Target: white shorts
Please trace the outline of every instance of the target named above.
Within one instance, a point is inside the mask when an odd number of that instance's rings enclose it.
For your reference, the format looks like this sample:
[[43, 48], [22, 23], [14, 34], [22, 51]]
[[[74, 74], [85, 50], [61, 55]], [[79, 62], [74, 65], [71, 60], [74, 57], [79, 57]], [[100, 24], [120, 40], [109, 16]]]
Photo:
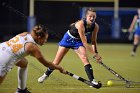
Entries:
[[6, 46], [4, 46], [4, 43], [1, 43], [0, 46], [0, 75], [1, 77], [7, 74], [7, 72], [9, 72], [11, 70], [18, 60], [19, 59], [17, 59], [14, 57], [7, 51]]

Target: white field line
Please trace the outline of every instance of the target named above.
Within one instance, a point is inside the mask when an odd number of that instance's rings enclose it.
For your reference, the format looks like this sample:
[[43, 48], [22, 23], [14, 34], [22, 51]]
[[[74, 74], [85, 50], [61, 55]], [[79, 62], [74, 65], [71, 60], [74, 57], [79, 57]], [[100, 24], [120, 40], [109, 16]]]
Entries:
[[[91, 89], [92, 90], [96, 88], [77, 88], [71, 87], [69, 88], [29, 88], [29, 91], [31, 89], [32, 90], [36, 90], [49, 89], [54, 89], [59, 90], [57, 89], [68, 90], [77, 90], [82, 89], [87, 90]], [[100, 88], [103, 89], [111, 89], [109, 88], [114, 89], [125, 89], [129, 90], [130, 89], [130, 90], [134, 89], [132, 90], [139, 89], [140, 91], [140, 88], [117, 88], [110, 87], [108, 88]], [[0, 88], [0, 90], [14, 89], [17, 89], [15, 88]]]

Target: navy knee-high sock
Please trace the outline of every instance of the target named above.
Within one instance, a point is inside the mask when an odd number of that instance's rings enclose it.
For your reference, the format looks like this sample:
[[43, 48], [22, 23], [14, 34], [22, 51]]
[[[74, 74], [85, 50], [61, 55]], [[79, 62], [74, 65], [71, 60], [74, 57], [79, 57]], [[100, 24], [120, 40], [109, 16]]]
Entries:
[[48, 77], [54, 70], [55, 69], [50, 68], [49, 67], [45, 73]]
[[133, 47], [132, 51], [135, 53], [138, 46], [138, 44], [134, 44]]
[[92, 66], [90, 64], [86, 64], [88, 65], [85, 65], [85, 70], [88, 77], [90, 81], [93, 81], [94, 78]]

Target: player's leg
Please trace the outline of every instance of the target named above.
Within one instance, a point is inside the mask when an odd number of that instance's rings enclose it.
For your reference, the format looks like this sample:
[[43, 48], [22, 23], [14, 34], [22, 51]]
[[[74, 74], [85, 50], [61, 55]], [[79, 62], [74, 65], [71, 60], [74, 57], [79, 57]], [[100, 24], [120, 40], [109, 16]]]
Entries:
[[[53, 62], [55, 65], [59, 65], [61, 61], [65, 55], [68, 51], [70, 49], [60, 46], [59, 47], [57, 53]], [[46, 70], [46, 75], [48, 75], [48, 76], [52, 73], [53, 69], [51, 68], [48, 68], [47, 72]], [[50, 71], [48, 70], [50, 69]]]
[[5, 74], [4, 76], [0, 76], [0, 86], [4, 80], [6, 76]]
[[[53, 62], [55, 65], [59, 65], [61, 61], [67, 52], [68, 52], [69, 48], [64, 48], [66, 47], [59, 46], [59, 47], [54, 60]], [[43, 83], [45, 79], [46, 79], [50, 76], [49, 75], [55, 70], [51, 68], [48, 68], [46, 72], [39, 78], [38, 77], [38, 82]]]
[[91, 64], [90, 64], [86, 53], [86, 49], [85, 48], [81, 46], [81, 48], [80, 46], [77, 50], [76, 48], [75, 51], [78, 55], [82, 61], [84, 65], [86, 73], [90, 81], [96, 84], [98, 84], [95, 80], [93, 73], [93, 70]]
[[138, 46], [140, 37], [137, 35], [135, 35], [134, 38], [133, 47], [132, 51], [131, 56], [135, 56], [136, 51]]
[[18, 73], [17, 71], [18, 75], [18, 87], [16, 93], [31, 93], [27, 90], [26, 86], [27, 76], [27, 67], [28, 61], [24, 58], [22, 59], [21, 60], [17, 62], [16, 66], [18, 66]]

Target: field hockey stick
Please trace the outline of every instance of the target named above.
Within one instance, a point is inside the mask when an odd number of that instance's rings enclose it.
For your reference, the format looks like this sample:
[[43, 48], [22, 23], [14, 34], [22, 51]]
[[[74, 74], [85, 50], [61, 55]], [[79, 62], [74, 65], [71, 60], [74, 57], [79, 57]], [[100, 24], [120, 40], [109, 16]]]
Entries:
[[25, 19], [27, 19], [29, 17], [27, 16], [13, 7], [9, 5], [5, 2], [4, 3], [3, 1], [2, 6], [6, 8], [10, 11], [14, 12], [15, 14], [19, 15]]
[[[99, 62], [97, 62], [101, 65], [111, 73], [121, 80], [125, 82], [126, 83], [126, 87], [130, 87], [130, 81], [126, 79], [115, 71], [109, 67], [101, 61]], [[92, 58], [95, 60], [96, 60], [94, 57]]]
[[[97, 62], [104, 67], [106, 69], [113, 74], [118, 78], [126, 82], [129, 80], [127, 80], [115, 71], [109, 67], [101, 61]], [[97, 61], [95, 58], [95, 57], [92, 58], [96, 61]]]
[[[28, 16], [23, 13], [20, 11], [9, 5], [5, 2], [3, 2], [2, 5], [4, 7], [10, 11], [21, 17], [26, 20], [28, 20]], [[45, 26], [37, 22], [36, 23], [36, 24], [40, 24], [41, 26], [45, 27]], [[48, 30], [47, 27], [46, 29]]]
[[135, 34], [131, 31], [132, 32], [129, 32], [128, 40], [129, 38], [129, 40], [133, 40], [133, 35]]
[[[2, 5], [4, 7], [8, 10], [12, 12], [26, 20], [28, 20], [28, 16], [23, 13], [15, 8], [8, 4], [6, 3], [8, 2], [3, 2]], [[58, 34], [61, 35], [60, 33], [56, 33], [56, 32], [51, 30], [47, 28], [46, 27], [45, 23], [44, 25], [39, 23], [40, 22], [36, 21], [36, 24], [39, 24], [47, 29], [48, 33], [52, 35], [53, 36], [54, 34], [54, 36]]]
[[129, 33], [128, 38], [128, 40], [131, 40], [129, 41], [133, 40], [134, 31], [132, 30], [133, 31], [128, 31], [128, 29], [121, 29], [123, 33]]
[[115, 75], [115, 76], [123, 81], [125, 81], [127, 85], [126, 87], [127, 87], [131, 86], [129, 85], [130, 81], [126, 79], [119, 74], [115, 71], [106, 65], [102, 62], [99, 62], [100, 66], [101, 65], [111, 73]]
[[98, 85], [96, 85], [91, 82], [90, 81], [83, 78], [72, 73], [67, 71], [67, 75], [68, 75], [84, 83], [97, 89], [101, 88], [102, 86], [103, 85], [99, 82], [98, 81]]
[[133, 84], [140, 84], [140, 82], [136, 82], [134, 81], [128, 80], [123, 77], [115, 71], [106, 65], [102, 62], [99, 62], [99, 64], [103, 66], [105, 68], [110, 72], [116, 76], [118, 78], [123, 81], [125, 81], [126, 85], [127, 89], [128, 88]]
[[115, 71], [106, 65], [102, 62], [99, 62], [99, 64], [100, 64], [105, 68], [108, 70], [110, 71], [108, 72], [110, 72], [120, 79], [126, 82], [128, 82], [128, 80], [123, 77]]
[[[51, 74], [51, 79], [59, 83], [64, 86], [67, 86], [69, 84], [60, 78], [56, 77], [52, 75]], [[30, 66], [38, 72], [42, 74], [43, 72], [44, 74], [44, 70], [41, 68], [32, 63], [29, 63]]]

